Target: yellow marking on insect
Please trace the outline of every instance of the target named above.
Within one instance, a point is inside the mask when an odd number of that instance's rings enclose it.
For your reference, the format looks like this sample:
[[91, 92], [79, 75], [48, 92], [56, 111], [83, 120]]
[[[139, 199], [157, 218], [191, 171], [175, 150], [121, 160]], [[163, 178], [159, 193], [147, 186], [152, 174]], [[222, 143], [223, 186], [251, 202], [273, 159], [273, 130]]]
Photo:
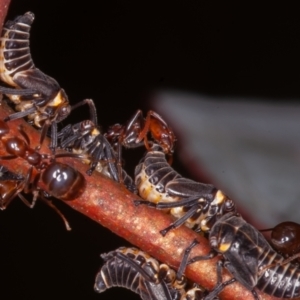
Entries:
[[150, 201], [152, 200], [149, 200], [150, 198], [151, 192], [152, 194], [152, 190], [151, 183], [150, 185], [147, 181], [142, 183], [139, 189], [141, 197], [145, 199], [147, 199]]
[[201, 221], [201, 229], [203, 232], [207, 232], [211, 229], [205, 224], [204, 225], [204, 221], [203, 224]]
[[55, 107], [61, 105], [61, 104], [66, 102], [66, 97], [65, 99], [64, 92], [63, 94], [61, 89], [57, 94], [55, 98], [52, 100], [51, 104], [48, 105], [53, 106]]
[[227, 197], [221, 190], [218, 190], [215, 196], [216, 204], [220, 204], [224, 202]]
[[225, 252], [230, 248], [231, 244], [232, 243], [221, 243], [219, 247], [218, 246], [219, 251], [224, 253]]
[[95, 130], [94, 128], [91, 133], [93, 136], [97, 136], [101, 133], [100, 132], [99, 130], [95, 128]]

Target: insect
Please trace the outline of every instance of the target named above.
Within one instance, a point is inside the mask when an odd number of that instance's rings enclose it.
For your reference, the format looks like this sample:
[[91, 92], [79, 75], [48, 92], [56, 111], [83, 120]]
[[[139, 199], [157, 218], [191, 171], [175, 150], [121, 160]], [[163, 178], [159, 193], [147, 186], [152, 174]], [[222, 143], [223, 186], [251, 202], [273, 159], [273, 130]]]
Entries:
[[126, 173], [124, 169], [121, 170], [121, 177], [119, 177], [116, 154], [111, 145], [106, 138], [101, 132], [97, 123], [96, 108], [92, 99], [84, 100], [90, 109], [91, 120], [85, 120], [73, 125], [69, 124], [60, 131], [58, 133], [58, 147], [65, 150], [72, 152], [74, 157], [79, 157], [85, 163], [89, 164], [90, 168], [87, 170], [87, 174], [91, 175], [94, 170], [118, 182], [122, 182], [132, 192], [136, 193], [135, 185], [131, 177]]
[[143, 117], [141, 110], [138, 110], [132, 118], [128, 121], [126, 125], [116, 124], [110, 127], [105, 135], [109, 141], [114, 147], [118, 154], [119, 166], [121, 166], [122, 152], [122, 146], [126, 148], [134, 148], [142, 146], [144, 143], [146, 149], [150, 150], [152, 144], [149, 140], [148, 135], [150, 134], [152, 140], [159, 144], [164, 152], [165, 153], [170, 156], [170, 162], [171, 162], [174, 149], [174, 144], [176, 140], [175, 135], [171, 129], [159, 114], [151, 110], [147, 114], [146, 118]]
[[208, 232], [217, 219], [222, 215], [236, 210], [235, 203], [230, 199], [220, 190], [216, 189], [213, 185], [196, 182], [192, 180], [183, 177], [172, 168], [166, 160], [165, 155], [160, 146], [154, 144], [151, 150], [148, 151], [135, 170], [135, 183], [142, 198], [147, 200], [134, 200], [135, 205], [145, 204], [158, 209], [163, 209], [167, 212], [169, 211], [177, 220], [168, 227], [160, 231], [162, 235], [166, 235], [169, 230], [176, 228], [183, 224], [198, 231]]
[[5, 83], [14, 88], [9, 88], [0, 86], [0, 91], [7, 96], [15, 105], [17, 112], [12, 114], [4, 120], [7, 121], [22, 118], [27, 116], [30, 122], [42, 130], [40, 145], [45, 137], [49, 127], [51, 126], [51, 147], [55, 150], [56, 144], [57, 123], [64, 119], [70, 114], [71, 110], [67, 96], [65, 92], [53, 78], [45, 74], [35, 66], [32, 60], [29, 45], [30, 30], [34, 19], [34, 13], [28, 12], [23, 15], [17, 17], [12, 21], [7, 21], [3, 29], [2, 33], [0, 51], [0, 79]]
[[25, 178], [17, 174], [11, 172], [3, 166], [1, 164], [0, 169], [0, 209], [2, 210], [9, 204], [7, 203], [9, 199], [13, 199], [17, 194], [18, 187], [20, 184], [24, 179]]
[[16, 180], [16, 181], [24, 179], [22, 178], [24, 177], [20, 175], [9, 171], [9, 170], [2, 165], [0, 165], [0, 181], [3, 180]]
[[274, 249], [284, 256], [289, 257], [293, 256], [298, 257], [300, 256], [300, 224], [290, 221], [286, 221], [288, 222], [283, 222], [278, 224], [273, 228], [261, 230], [259, 231], [271, 231], [271, 238], [270, 242]]
[[224, 266], [232, 274], [234, 278], [251, 291], [255, 299], [259, 300], [256, 290], [256, 288], [270, 295], [280, 298], [295, 298], [300, 296], [300, 270], [296, 264], [292, 264], [287, 258], [287, 260], [273, 249], [261, 233], [251, 225], [244, 220], [239, 214], [234, 212], [222, 216], [213, 226], [209, 234], [209, 241], [212, 248], [211, 252], [204, 256], [193, 257], [188, 263], [189, 264], [199, 260], [204, 260], [212, 258], [218, 254], [222, 254], [224, 259]]
[[[62, 163], [54, 161], [52, 155], [46, 154], [40, 154], [38, 149], [34, 149], [30, 147], [30, 140], [23, 127], [19, 126], [19, 131], [23, 139], [16, 137], [10, 137], [9, 134], [10, 129], [4, 121], [0, 120], [0, 139], [8, 155], [0, 156], [2, 160], [13, 159], [18, 157], [24, 159], [30, 166], [25, 178], [13, 181], [7, 177], [2, 178], [1, 185], [1, 189], [6, 192], [0, 195], [0, 209], [4, 210], [17, 195], [26, 205], [33, 208], [38, 197], [55, 210], [63, 219], [68, 230], [71, 229], [62, 213], [47, 199], [51, 196], [58, 198], [65, 201], [70, 201], [80, 196], [84, 191], [86, 183], [84, 176], [72, 167]], [[33, 193], [33, 199], [31, 203], [20, 193]], [[40, 179], [47, 188], [48, 192], [41, 190], [38, 186]], [[55, 158], [60, 156], [58, 153]], [[34, 175], [34, 169], [37, 171]]]
[[[125, 287], [140, 295], [142, 299], [165, 300], [177, 299], [200, 300], [215, 300], [219, 299], [217, 296], [224, 288], [234, 280], [222, 283], [218, 282], [215, 288], [210, 292], [195, 284], [190, 288], [188, 288], [188, 282], [184, 276], [178, 277], [175, 271], [165, 264], [161, 264], [155, 259], [144, 252], [135, 248], [127, 248], [123, 247], [100, 256], [104, 259], [104, 264], [97, 274], [94, 287], [95, 291], [100, 293], [113, 286]], [[221, 274], [218, 274], [221, 281]]]

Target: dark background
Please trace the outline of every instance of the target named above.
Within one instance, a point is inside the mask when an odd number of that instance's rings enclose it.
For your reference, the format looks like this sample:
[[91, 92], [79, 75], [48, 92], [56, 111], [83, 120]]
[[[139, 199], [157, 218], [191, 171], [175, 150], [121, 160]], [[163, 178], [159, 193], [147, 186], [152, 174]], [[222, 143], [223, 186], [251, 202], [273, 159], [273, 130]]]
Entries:
[[[187, 4], [146, 3], [138, 4], [125, 1], [85, 1], [80, 5], [72, 5], [66, 1], [48, 1], [12, 0], [8, 18], [13, 18], [28, 11], [34, 12], [36, 16], [31, 32], [31, 51], [35, 65], [47, 74], [55, 78], [66, 91], [72, 104], [86, 98], [93, 98], [97, 104], [99, 121], [104, 130], [111, 124], [125, 122], [138, 109], [151, 109], [151, 95], [158, 89], [172, 89], [218, 96], [248, 96], [260, 98], [265, 97], [265, 101], [290, 102], [299, 99], [299, 63], [300, 45], [299, 41], [300, 25], [298, 10], [294, 7], [269, 7], [204, 3], [200, 1], [191, 1]], [[101, 263], [99, 253], [107, 252], [127, 243], [87, 218], [60, 203], [57, 204], [67, 217], [73, 229], [67, 233], [60, 218], [50, 209], [39, 202], [32, 211], [18, 201], [14, 201], [6, 211], [0, 212], [1, 298], [44, 299], [71, 297], [90, 299], [109, 299], [126, 294], [125, 290], [115, 289], [100, 295], [93, 292], [94, 277]], [[79, 109], [64, 124], [81, 120], [88, 117]], [[130, 161], [130, 153], [126, 161], [130, 171], [137, 161]]]

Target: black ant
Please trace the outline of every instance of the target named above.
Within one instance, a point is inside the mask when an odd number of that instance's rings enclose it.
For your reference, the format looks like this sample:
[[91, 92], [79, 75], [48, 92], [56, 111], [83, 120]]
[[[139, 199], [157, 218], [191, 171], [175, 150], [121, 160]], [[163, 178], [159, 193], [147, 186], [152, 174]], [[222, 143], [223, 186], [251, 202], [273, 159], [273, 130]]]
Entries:
[[[170, 164], [172, 161], [172, 155], [174, 151], [174, 146], [176, 139], [175, 134], [159, 114], [151, 110], [147, 114], [146, 118], [144, 118], [141, 110], [138, 110], [130, 120], [125, 124], [127, 125], [116, 124], [110, 127], [105, 135], [108, 140], [114, 147], [118, 154], [118, 163], [121, 169], [122, 151], [122, 147], [129, 148], [134, 148], [142, 146], [144, 144], [147, 150], [150, 150], [153, 141], [160, 145], [164, 153], [170, 157], [169, 162]], [[152, 136], [150, 143], [148, 135]]]

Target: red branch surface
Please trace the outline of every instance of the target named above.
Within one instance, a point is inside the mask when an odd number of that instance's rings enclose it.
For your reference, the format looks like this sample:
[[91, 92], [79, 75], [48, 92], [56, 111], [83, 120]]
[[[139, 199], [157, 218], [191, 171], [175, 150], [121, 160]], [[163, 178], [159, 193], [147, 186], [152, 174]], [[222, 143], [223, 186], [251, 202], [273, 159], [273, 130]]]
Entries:
[[[184, 250], [196, 237], [201, 244], [193, 248], [191, 256], [207, 254], [210, 249], [207, 240], [184, 226], [170, 232], [164, 238], [160, 235], [159, 231], [169, 225], [171, 221], [170, 217], [157, 210], [143, 206], [135, 207], [131, 200], [139, 198], [132, 194], [122, 186], [103, 176], [95, 172], [91, 177], [85, 176], [87, 183], [86, 190], [80, 198], [65, 203], [80, 212], [124, 238], [134, 245], [149, 253], [160, 261], [164, 262], [173, 267], [177, 268], [180, 262]], [[188, 267], [186, 274], [190, 279], [209, 289], [213, 288], [216, 282], [216, 263], [217, 259], [210, 260], [196, 263]], [[228, 299], [253, 300], [252, 294], [238, 283], [236, 283], [227, 287], [220, 295], [220, 299]], [[10, 135], [15, 136], [19, 136], [18, 125], [22, 124], [25, 130], [30, 137], [31, 141], [31, 146], [34, 147], [39, 144], [39, 132], [34, 129], [23, 120], [16, 120], [8, 123], [10, 130]], [[19, 158], [12, 160], [2, 160], [0, 163], [13, 172], [24, 175], [28, 172], [29, 166], [24, 160]], [[57, 160], [73, 166], [84, 175], [88, 167], [75, 159], [65, 158]], [[3, 101], [0, 108], [0, 119], [3, 119], [13, 112]], [[0, 18], [5, 15], [9, 1], [0, 0]], [[41, 149], [41, 153], [49, 153], [48, 145], [43, 145]], [[277, 299], [260, 293], [261, 299], [268, 300]], [[0, 141], [0, 155], [6, 155], [2, 144]], [[222, 280], [228, 280], [230, 275], [225, 275]], [[41, 188], [47, 190], [45, 186], [40, 183]]]

